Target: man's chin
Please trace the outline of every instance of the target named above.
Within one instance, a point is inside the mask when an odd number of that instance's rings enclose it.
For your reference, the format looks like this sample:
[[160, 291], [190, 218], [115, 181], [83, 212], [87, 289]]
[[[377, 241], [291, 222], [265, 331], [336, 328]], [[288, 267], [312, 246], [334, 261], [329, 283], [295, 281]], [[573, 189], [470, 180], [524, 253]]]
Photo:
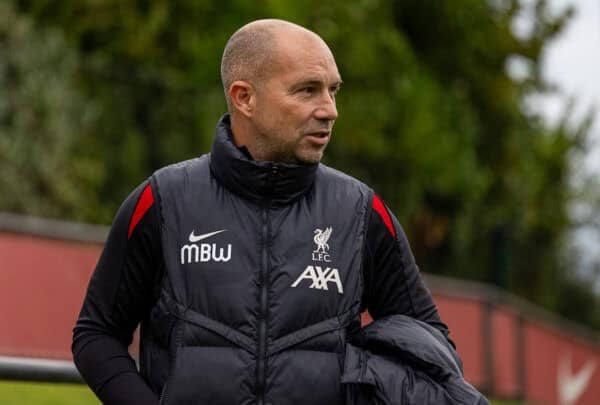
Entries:
[[297, 164], [301, 164], [308, 165], [316, 164], [320, 162], [323, 156], [323, 151], [316, 153], [308, 153], [300, 155], [297, 155], [296, 158]]

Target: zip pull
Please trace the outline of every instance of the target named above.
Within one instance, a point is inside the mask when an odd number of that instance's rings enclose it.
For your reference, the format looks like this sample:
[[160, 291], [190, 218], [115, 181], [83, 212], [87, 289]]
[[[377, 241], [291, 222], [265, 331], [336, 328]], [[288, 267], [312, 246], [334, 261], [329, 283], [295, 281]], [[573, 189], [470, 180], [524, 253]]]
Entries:
[[280, 167], [277, 163], [272, 163], [268, 166], [268, 170], [266, 178], [266, 184], [268, 187], [266, 195], [267, 202], [267, 206], [270, 207], [271, 201], [274, 197], [276, 185], [277, 183], [276, 179], [279, 173]]

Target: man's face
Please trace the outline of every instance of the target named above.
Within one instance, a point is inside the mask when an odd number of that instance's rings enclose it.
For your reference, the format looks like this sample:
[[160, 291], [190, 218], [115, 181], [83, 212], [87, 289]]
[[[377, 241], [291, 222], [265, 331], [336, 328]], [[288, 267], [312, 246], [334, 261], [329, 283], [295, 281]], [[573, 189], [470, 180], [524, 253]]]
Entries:
[[258, 152], [257, 159], [292, 163], [316, 163], [320, 161], [331, 136], [333, 125], [337, 116], [335, 97], [341, 81], [334, 58], [327, 46], [317, 37], [299, 34], [285, 34], [278, 38], [278, 49], [273, 63], [263, 75], [263, 80], [256, 87], [256, 112], [252, 119], [256, 140], [255, 148]]

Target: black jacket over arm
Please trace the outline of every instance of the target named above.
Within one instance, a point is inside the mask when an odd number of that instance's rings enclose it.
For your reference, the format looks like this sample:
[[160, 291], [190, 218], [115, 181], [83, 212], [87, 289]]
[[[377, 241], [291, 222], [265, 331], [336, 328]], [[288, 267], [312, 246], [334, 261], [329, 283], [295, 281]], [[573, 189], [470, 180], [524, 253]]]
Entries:
[[378, 320], [365, 327], [347, 346], [342, 380], [347, 390], [347, 405], [420, 405], [425, 404], [448, 405], [489, 405], [487, 399], [473, 387], [464, 380], [461, 361], [453, 347], [439, 331], [424, 322], [402, 315], [394, 315]]

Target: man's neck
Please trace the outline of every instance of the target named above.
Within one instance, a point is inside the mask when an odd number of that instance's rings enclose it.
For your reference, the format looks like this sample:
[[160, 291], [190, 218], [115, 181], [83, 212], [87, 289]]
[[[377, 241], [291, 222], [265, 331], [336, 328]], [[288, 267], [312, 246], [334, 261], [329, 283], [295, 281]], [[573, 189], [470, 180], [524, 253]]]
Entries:
[[230, 114], [231, 126], [232, 139], [235, 145], [251, 160], [261, 160], [258, 151], [254, 149], [255, 141], [253, 138], [253, 131], [249, 122], [249, 121], [241, 117]]
[[230, 113], [231, 131], [233, 143], [238, 147], [247, 147], [249, 139], [249, 134], [250, 132], [247, 121], [235, 115]]

